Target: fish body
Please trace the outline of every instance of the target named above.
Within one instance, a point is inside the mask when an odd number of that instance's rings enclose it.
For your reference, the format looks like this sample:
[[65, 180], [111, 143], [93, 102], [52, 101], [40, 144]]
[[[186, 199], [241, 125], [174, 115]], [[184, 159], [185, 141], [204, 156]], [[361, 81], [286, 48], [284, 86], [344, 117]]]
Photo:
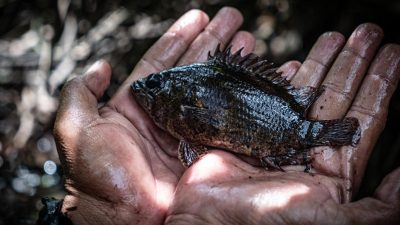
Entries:
[[217, 148], [261, 159], [262, 165], [279, 169], [283, 165], [303, 164], [308, 162], [307, 151], [310, 147], [325, 145], [333, 146], [355, 144], [357, 143], [358, 120], [354, 118], [320, 121], [306, 119], [307, 110], [322, 91], [310, 87], [294, 88], [284, 79], [268, 61], [262, 60], [253, 53], [242, 57], [239, 51], [234, 54], [230, 53], [230, 48], [221, 52], [218, 47], [213, 56], [209, 55], [207, 62], [177, 67], [162, 71], [148, 76], [133, 83], [132, 88], [135, 98], [158, 126], [181, 141], [179, 148], [180, 157], [184, 165], [189, 166], [210, 148]]

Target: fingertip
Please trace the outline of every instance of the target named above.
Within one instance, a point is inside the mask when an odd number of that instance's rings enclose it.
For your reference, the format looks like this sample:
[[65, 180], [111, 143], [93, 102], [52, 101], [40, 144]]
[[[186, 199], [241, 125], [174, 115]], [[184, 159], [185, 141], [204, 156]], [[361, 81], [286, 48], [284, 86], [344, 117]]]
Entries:
[[313, 60], [322, 64], [325, 66], [330, 66], [330, 65], [336, 57], [339, 52], [343, 47], [346, 41], [345, 37], [341, 34], [341, 33], [333, 31], [329, 31], [331, 32], [326, 32], [320, 36], [312, 48], [307, 58]]
[[384, 47], [381, 48], [381, 52], [388, 52], [390, 54], [395, 54], [396, 56], [400, 56], [400, 46], [399, 44], [389, 43], [382, 46]]
[[372, 64], [369, 69], [368, 74], [376, 75], [377, 74], [383, 77], [385, 77], [389, 79], [394, 86], [396, 86], [397, 80], [400, 75], [400, 45], [396, 44], [385, 44], [379, 51], [375, 57]]
[[319, 39], [322, 39], [324, 41], [329, 41], [329, 43], [336, 44], [344, 44], [346, 40], [343, 34], [340, 33], [335, 31], [330, 31], [322, 34]]
[[88, 88], [95, 96], [98, 100], [102, 95], [103, 97], [104, 91], [109, 87], [112, 71], [110, 64], [107, 61], [103, 60], [100, 60], [96, 62], [91, 66], [89, 68], [86, 72], [83, 79], [84, 79], [85, 84]]
[[277, 72], [282, 72], [282, 76], [285, 77], [286, 77], [287, 80], [292, 80], [292, 79], [295, 75], [301, 66], [302, 65], [299, 61], [293, 60], [294, 61], [289, 61], [280, 66]]
[[360, 24], [355, 30], [354, 34], [361, 33], [361, 34], [366, 33], [368, 33], [376, 35], [383, 36], [384, 34], [384, 32], [382, 28], [378, 25], [374, 23], [367, 22], [367, 23]]
[[214, 51], [216, 46], [220, 43], [223, 48], [229, 42], [236, 33], [243, 21], [243, 18], [241, 14], [238, 10], [231, 7], [225, 7], [220, 9], [211, 21], [206, 25], [201, 33], [191, 42], [189, 47], [185, 53], [180, 59], [177, 65], [183, 65], [192, 63], [205, 61], [207, 59], [207, 55], [209, 51]]
[[227, 19], [235, 19], [240, 24], [242, 24], [244, 19], [242, 14], [238, 9], [228, 6], [224, 6], [226, 7], [221, 8], [218, 14], [221, 14], [227, 17]]
[[231, 42], [232, 48], [232, 52], [235, 52], [242, 48], [243, 48], [242, 53], [244, 55], [246, 55], [254, 51], [255, 45], [256, 40], [252, 34], [246, 31], [238, 31], [240, 32], [236, 33]]
[[[220, 41], [226, 39], [227, 36], [230, 39], [229, 37], [234, 34], [238, 28], [242, 25], [243, 21], [243, 17], [240, 11], [235, 8], [231, 7], [222, 7], [224, 8], [220, 9], [211, 21], [209, 25], [206, 29], [214, 35], [216, 35]], [[226, 36], [225, 39], [222, 35]]]
[[192, 9], [180, 17], [172, 26], [169, 30], [169, 32], [177, 32], [188, 27], [193, 26], [197, 26], [202, 28], [206, 26], [210, 20], [208, 15], [204, 12], [198, 9]]
[[208, 23], [210, 19], [208, 15], [204, 11], [197, 9], [193, 9], [191, 10], [187, 13], [188, 15], [189, 16], [195, 18], [203, 23], [207, 24]]
[[389, 203], [394, 204], [392, 203], [400, 204], [399, 202], [400, 198], [400, 167], [399, 167], [387, 175], [386, 176], [378, 187], [375, 192], [375, 196], [379, 199], [387, 203]]
[[383, 30], [378, 25], [371, 23], [365, 23], [358, 26], [351, 35], [348, 40], [345, 47], [344, 46], [344, 51], [347, 51], [355, 53], [360, 57], [365, 59], [369, 62], [373, 57], [380, 44], [383, 37]]

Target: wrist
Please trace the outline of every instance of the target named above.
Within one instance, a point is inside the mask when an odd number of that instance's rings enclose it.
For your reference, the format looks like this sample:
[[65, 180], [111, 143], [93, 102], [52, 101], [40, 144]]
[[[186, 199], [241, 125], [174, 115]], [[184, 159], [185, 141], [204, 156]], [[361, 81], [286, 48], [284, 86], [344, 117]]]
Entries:
[[65, 225], [72, 225], [72, 221], [61, 212], [61, 208], [62, 206], [63, 200], [58, 200], [54, 198], [50, 198], [46, 197], [47, 198], [42, 198], [42, 200], [43, 208], [40, 210], [38, 219], [36, 223], [38, 225], [52, 224]]
[[137, 212], [136, 214], [133, 206], [128, 205], [115, 202], [111, 202], [91, 196], [81, 192], [74, 192], [67, 194], [64, 199], [61, 209], [61, 212], [72, 221], [73, 224], [86, 225], [94, 225], [92, 224], [101, 225], [105, 224], [109, 225], [130, 224], [142, 224], [140, 216]]
[[[100, 224], [120, 224], [117, 222], [124, 218], [118, 216], [118, 207], [116, 206], [113, 208], [104, 206], [108, 203], [106, 203], [81, 193], [77, 196], [69, 194], [65, 196], [61, 209], [61, 212], [72, 221], [73, 224], [85, 225]], [[111, 216], [112, 213], [115, 216]]]

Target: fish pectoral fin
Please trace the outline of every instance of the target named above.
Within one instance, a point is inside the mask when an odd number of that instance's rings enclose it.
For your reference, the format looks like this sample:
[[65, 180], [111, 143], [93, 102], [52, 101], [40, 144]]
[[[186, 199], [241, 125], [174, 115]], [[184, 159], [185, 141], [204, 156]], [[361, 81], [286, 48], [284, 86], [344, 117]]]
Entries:
[[283, 172], [285, 171], [281, 168], [280, 163], [277, 162], [276, 157], [270, 156], [265, 157], [261, 158], [261, 166], [265, 168], [268, 168], [268, 170], [272, 169], [273, 170], [278, 170]]
[[180, 160], [185, 167], [189, 167], [197, 160], [203, 155], [207, 153], [208, 149], [208, 148], [202, 145], [197, 145], [189, 143], [183, 140], [181, 140], [179, 144], [178, 151], [178, 156]]
[[224, 116], [227, 112], [224, 110], [217, 110], [213, 109], [203, 108], [192, 106], [188, 106], [184, 105], [181, 109], [182, 111], [182, 115], [189, 121], [198, 121], [202, 124], [206, 124], [211, 125], [215, 127], [223, 127], [224, 125], [224, 120], [225, 122]]
[[324, 89], [323, 88], [317, 89], [313, 87], [307, 86], [306, 87], [296, 88], [289, 89], [288, 92], [293, 97], [296, 102], [300, 107], [304, 115], [306, 115], [308, 110], [308, 109], [315, 100], [320, 96]]

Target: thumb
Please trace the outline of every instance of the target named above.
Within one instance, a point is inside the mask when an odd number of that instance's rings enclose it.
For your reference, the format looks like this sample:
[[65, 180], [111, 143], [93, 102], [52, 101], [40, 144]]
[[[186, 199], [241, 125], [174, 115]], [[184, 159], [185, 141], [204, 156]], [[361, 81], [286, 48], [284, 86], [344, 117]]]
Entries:
[[84, 76], [82, 77], [83, 83], [86, 87], [96, 98], [97, 99], [101, 98], [108, 87], [110, 83], [111, 75], [111, 66], [104, 60], [99, 60], [89, 67]]
[[79, 129], [92, 121], [99, 116], [97, 105], [97, 101], [108, 87], [110, 82], [111, 74], [111, 67], [106, 61], [98, 61], [89, 68], [85, 75], [74, 78], [65, 84], [61, 93], [59, 106], [56, 119], [54, 131], [56, 137], [64, 139], [67, 138], [73, 138], [79, 134]]
[[400, 168], [397, 169], [388, 174], [376, 190], [374, 198], [368, 197], [355, 202], [343, 205], [344, 211], [348, 213], [352, 219], [358, 223], [363, 224], [400, 224]]
[[386, 176], [382, 182], [376, 190], [375, 194], [376, 198], [380, 199], [382, 201], [392, 205], [397, 205], [395, 206], [400, 207], [400, 167], [399, 167]]

